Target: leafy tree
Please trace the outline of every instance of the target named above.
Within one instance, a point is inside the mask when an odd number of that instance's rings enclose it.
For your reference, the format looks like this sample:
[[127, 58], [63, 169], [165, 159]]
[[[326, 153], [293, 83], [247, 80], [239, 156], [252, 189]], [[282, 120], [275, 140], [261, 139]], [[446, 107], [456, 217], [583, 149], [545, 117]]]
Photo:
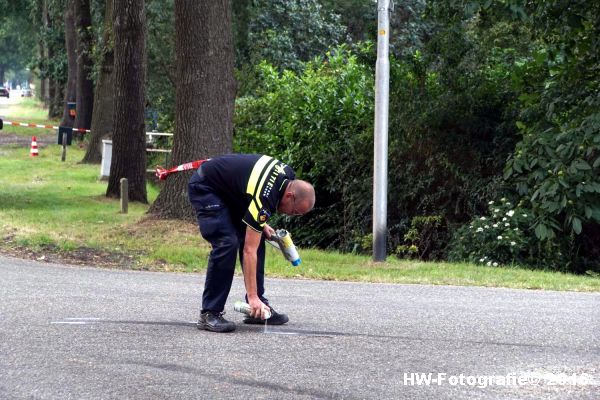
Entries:
[[9, 70], [18, 71], [26, 67], [33, 58], [36, 46], [35, 47], [34, 37], [31, 33], [33, 29], [31, 21], [27, 13], [31, 9], [32, 5], [26, 0], [0, 0], [0, 34], [0, 86], [4, 83], [6, 78], [5, 73]]
[[344, 40], [345, 28], [340, 24], [338, 15], [327, 13], [318, 1], [314, 0], [255, 0], [253, 9], [254, 13], [249, 25], [248, 42], [252, 44], [250, 51], [250, 61], [254, 63], [264, 60], [283, 69], [297, 69], [302, 61], [307, 61], [313, 57], [322, 54], [330, 47], [340, 43]]
[[535, 232], [539, 238], [553, 239], [560, 231], [566, 237], [577, 234], [574, 246], [582, 246], [579, 255], [585, 259], [580, 268], [595, 264], [600, 269], [600, 254], [596, 243], [600, 240], [600, 145], [600, 99], [598, 95], [600, 55], [598, 51], [600, 44], [600, 6], [599, 2], [577, 1], [565, 2], [556, 0], [544, 2], [522, 2], [537, 41], [538, 47], [531, 57], [522, 60], [515, 72], [514, 79], [521, 91], [521, 115], [518, 124], [522, 138], [506, 167], [506, 177], [516, 183], [517, 191], [534, 211], [537, 218]]
[[146, 2], [146, 7], [148, 18], [147, 43], [148, 77], [146, 84], [147, 109], [153, 109], [158, 113], [160, 130], [170, 132], [174, 130], [175, 112], [176, 73], [175, 52], [175, 31], [174, 0], [152, 0]]

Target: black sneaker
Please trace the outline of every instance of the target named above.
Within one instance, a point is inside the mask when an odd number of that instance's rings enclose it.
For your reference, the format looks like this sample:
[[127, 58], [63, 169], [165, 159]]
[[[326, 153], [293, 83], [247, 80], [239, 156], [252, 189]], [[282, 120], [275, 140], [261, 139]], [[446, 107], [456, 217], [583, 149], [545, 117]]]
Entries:
[[235, 323], [234, 323], [223, 318], [224, 312], [219, 313], [208, 311], [200, 314], [200, 318], [197, 324], [197, 328], [200, 329], [216, 332], [227, 332], [234, 331], [236, 328]]
[[[289, 321], [288, 315], [284, 314], [277, 313], [271, 306], [269, 306], [271, 313], [271, 317], [266, 321], [267, 325], [283, 325]], [[258, 318], [251, 317], [247, 317], [242, 321], [247, 324], [258, 324], [265, 325], [265, 320]]]

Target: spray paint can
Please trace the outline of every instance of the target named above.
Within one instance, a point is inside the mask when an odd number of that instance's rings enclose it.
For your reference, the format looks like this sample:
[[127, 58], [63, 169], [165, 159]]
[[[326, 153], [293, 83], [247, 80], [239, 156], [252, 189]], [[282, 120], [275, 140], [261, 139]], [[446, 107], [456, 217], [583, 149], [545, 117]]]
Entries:
[[[234, 310], [236, 311], [244, 314], [250, 316], [250, 312], [251, 310], [249, 304], [246, 303], [241, 301], [236, 301], [234, 304]], [[269, 309], [265, 309], [263, 313], [265, 315], [265, 319], [269, 319], [271, 317], [271, 313]]]
[[284, 229], [280, 229], [276, 231], [277, 241], [284, 256], [293, 266], [297, 266], [301, 263], [301, 259], [288, 231]]

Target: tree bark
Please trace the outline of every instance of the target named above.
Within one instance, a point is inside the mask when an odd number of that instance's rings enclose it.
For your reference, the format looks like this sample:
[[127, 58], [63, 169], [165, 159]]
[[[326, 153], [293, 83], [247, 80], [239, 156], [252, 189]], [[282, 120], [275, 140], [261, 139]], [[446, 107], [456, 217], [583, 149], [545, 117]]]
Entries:
[[100, 72], [95, 92], [93, 111], [91, 126], [91, 135], [89, 144], [82, 162], [85, 163], [100, 163], [102, 158], [101, 148], [103, 139], [112, 137], [113, 128], [114, 106], [114, 92], [115, 88], [113, 71], [114, 67], [113, 28], [112, 14], [113, 6], [113, 0], [106, 0], [106, 6], [103, 31], [103, 36], [101, 66]]
[[93, 106], [94, 92], [93, 83], [90, 76], [93, 66], [93, 62], [91, 58], [92, 50], [92, 41], [93, 39], [91, 25], [90, 4], [90, 0], [75, 0], [75, 20], [77, 44], [77, 67], [76, 108], [75, 127], [89, 129], [91, 125]]
[[120, 197], [120, 178], [127, 178], [129, 183], [129, 200], [147, 203], [146, 180], [145, 176], [146, 162], [146, 147], [144, 117], [144, 103], [145, 95], [144, 91], [145, 73], [145, 15], [144, 0], [119, 0], [114, 3], [113, 12], [113, 22], [115, 43], [114, 47], [115, 101], [115, 107], [113, 120], [114, 130], [113, 137], [112, 158], [109, 181], [106, 196], [111, 197]]
[[64, 94], [63, 115], [59, 126], [70, 127], [74, 127], [74, 118], [70, 116], [67, 102], [76, 102], [77, 65], [76, 44], [76, 34], [74, 10], [74, 0], [67, 0], [67, 5], [64, 16], [65, 30], [65, 42], [68, 65], [68, 77]]
[[60, 83], [53, 79], [49, 79], [49, 90], [50, 98], [48, 111], [48, 115], [49, 119], [59, 118], [62, 114], [61, 106], [63, 94]]
[[[48, 108], [50, 104], [50, 95], [49, 80], [47, 74], [43, 74], [45, 75], [40, 80], [40, 94], [42, 102], [43, 102], [44, 108]], [[48, 48], [46, 34], [41, 34], [39, 42], [39, 48], [41, 59], [43, 64], [48, 63], [49, 59], [48, 52]], [[43, 29], [46, 33], [48, 30], [49, 17], [48, 12], [48, 5], [46, 0], [41, 0], [41, 6], [42, 16], [41, 20], [43, 27]], [[46, 70], [48, 69], [44, 68]]]
[[[198, 1], [194, 0], [175, 0], [177, 84], [176, 91], [176, 126], [172, 156], [172, 166], [195, 160], [207, 158], [232, 151], [233, 117], [236, 83], [233, 75], [234, 55], [231, 20], [231, 3], [227, 0]], [[175, 174], [168, 178], [149, 212], [160, 218], [194, 219], [194, 215], [187, 196], [187, 185], [191, 172]]]

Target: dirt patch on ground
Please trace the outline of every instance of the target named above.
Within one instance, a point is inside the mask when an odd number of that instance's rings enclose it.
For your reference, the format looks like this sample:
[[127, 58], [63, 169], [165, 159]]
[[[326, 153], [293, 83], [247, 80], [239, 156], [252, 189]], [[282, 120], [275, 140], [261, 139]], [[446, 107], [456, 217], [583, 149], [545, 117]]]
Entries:
[[43, 262], [65, 264], [100, 267], [119, 269], [153, 270], [153, 266], [143, 266], [138, 261], [139, 254], [133, 255], [107, 251], [105, 250], [82, 247], [67, 251], [64, 251], [53, 245], [45, 245], [35, 249], [28, 248], [9, 243], [4, 243], [0, 248], [0, 254], [11, 256], [16, 258], [27, 259]]
[[149, 231], [164, 237], [183, 235], [199, 235], [199, 230], [197, 224], [187, 221], [168, 219], [157, 219], [152, 216], [147, 216], [134, 225], [127, 228], [127, 233], [133, 236], [147, 236]]
[[[91, 266], [107, 268], [158, 271], [178, 271], [183, 269], [178, 266], [169, 264], [163, 260], [155, 260], [149, 263], [146, 258], [142, 263], [141, 259], [147, 254], [143, 251], [135, 251], [121, 252], [82, 246], [66, 250], [53, 244], [40, 245], [33, 248], [20, 245], [15, 239], [14, 232], [5, 233], [0, 244], [0, 254], [19, 258], [51, 263], [61, 263], [74, 265]], [[200, 246], [210, 246], [200, 237], [197, 225], [189, 222], [174, 220], [159, 220], [149, 217], [126, 229], [127, 233], [132, 237], [159, 238], [166, 244], [175, 246], [183, 242], [188, 243], [194, 243]]]
[[0, 254], [7, 255], [18, 258], [34, 260], [43, 262], [103, 267], [107, 268], [126, 269], [154, 269], [153, 266], [144, 266], [138, 261], [140, 256], [143, 255], [141, 252], [128, 254], [100, 249], [85, 247], [79, 247], [74, 249], [64, 250], [53, 244], [42, 245], [31, 248], [20, 245], [14, 241], [14, 235], [9, 234], [4, 236], [0, 248]]

